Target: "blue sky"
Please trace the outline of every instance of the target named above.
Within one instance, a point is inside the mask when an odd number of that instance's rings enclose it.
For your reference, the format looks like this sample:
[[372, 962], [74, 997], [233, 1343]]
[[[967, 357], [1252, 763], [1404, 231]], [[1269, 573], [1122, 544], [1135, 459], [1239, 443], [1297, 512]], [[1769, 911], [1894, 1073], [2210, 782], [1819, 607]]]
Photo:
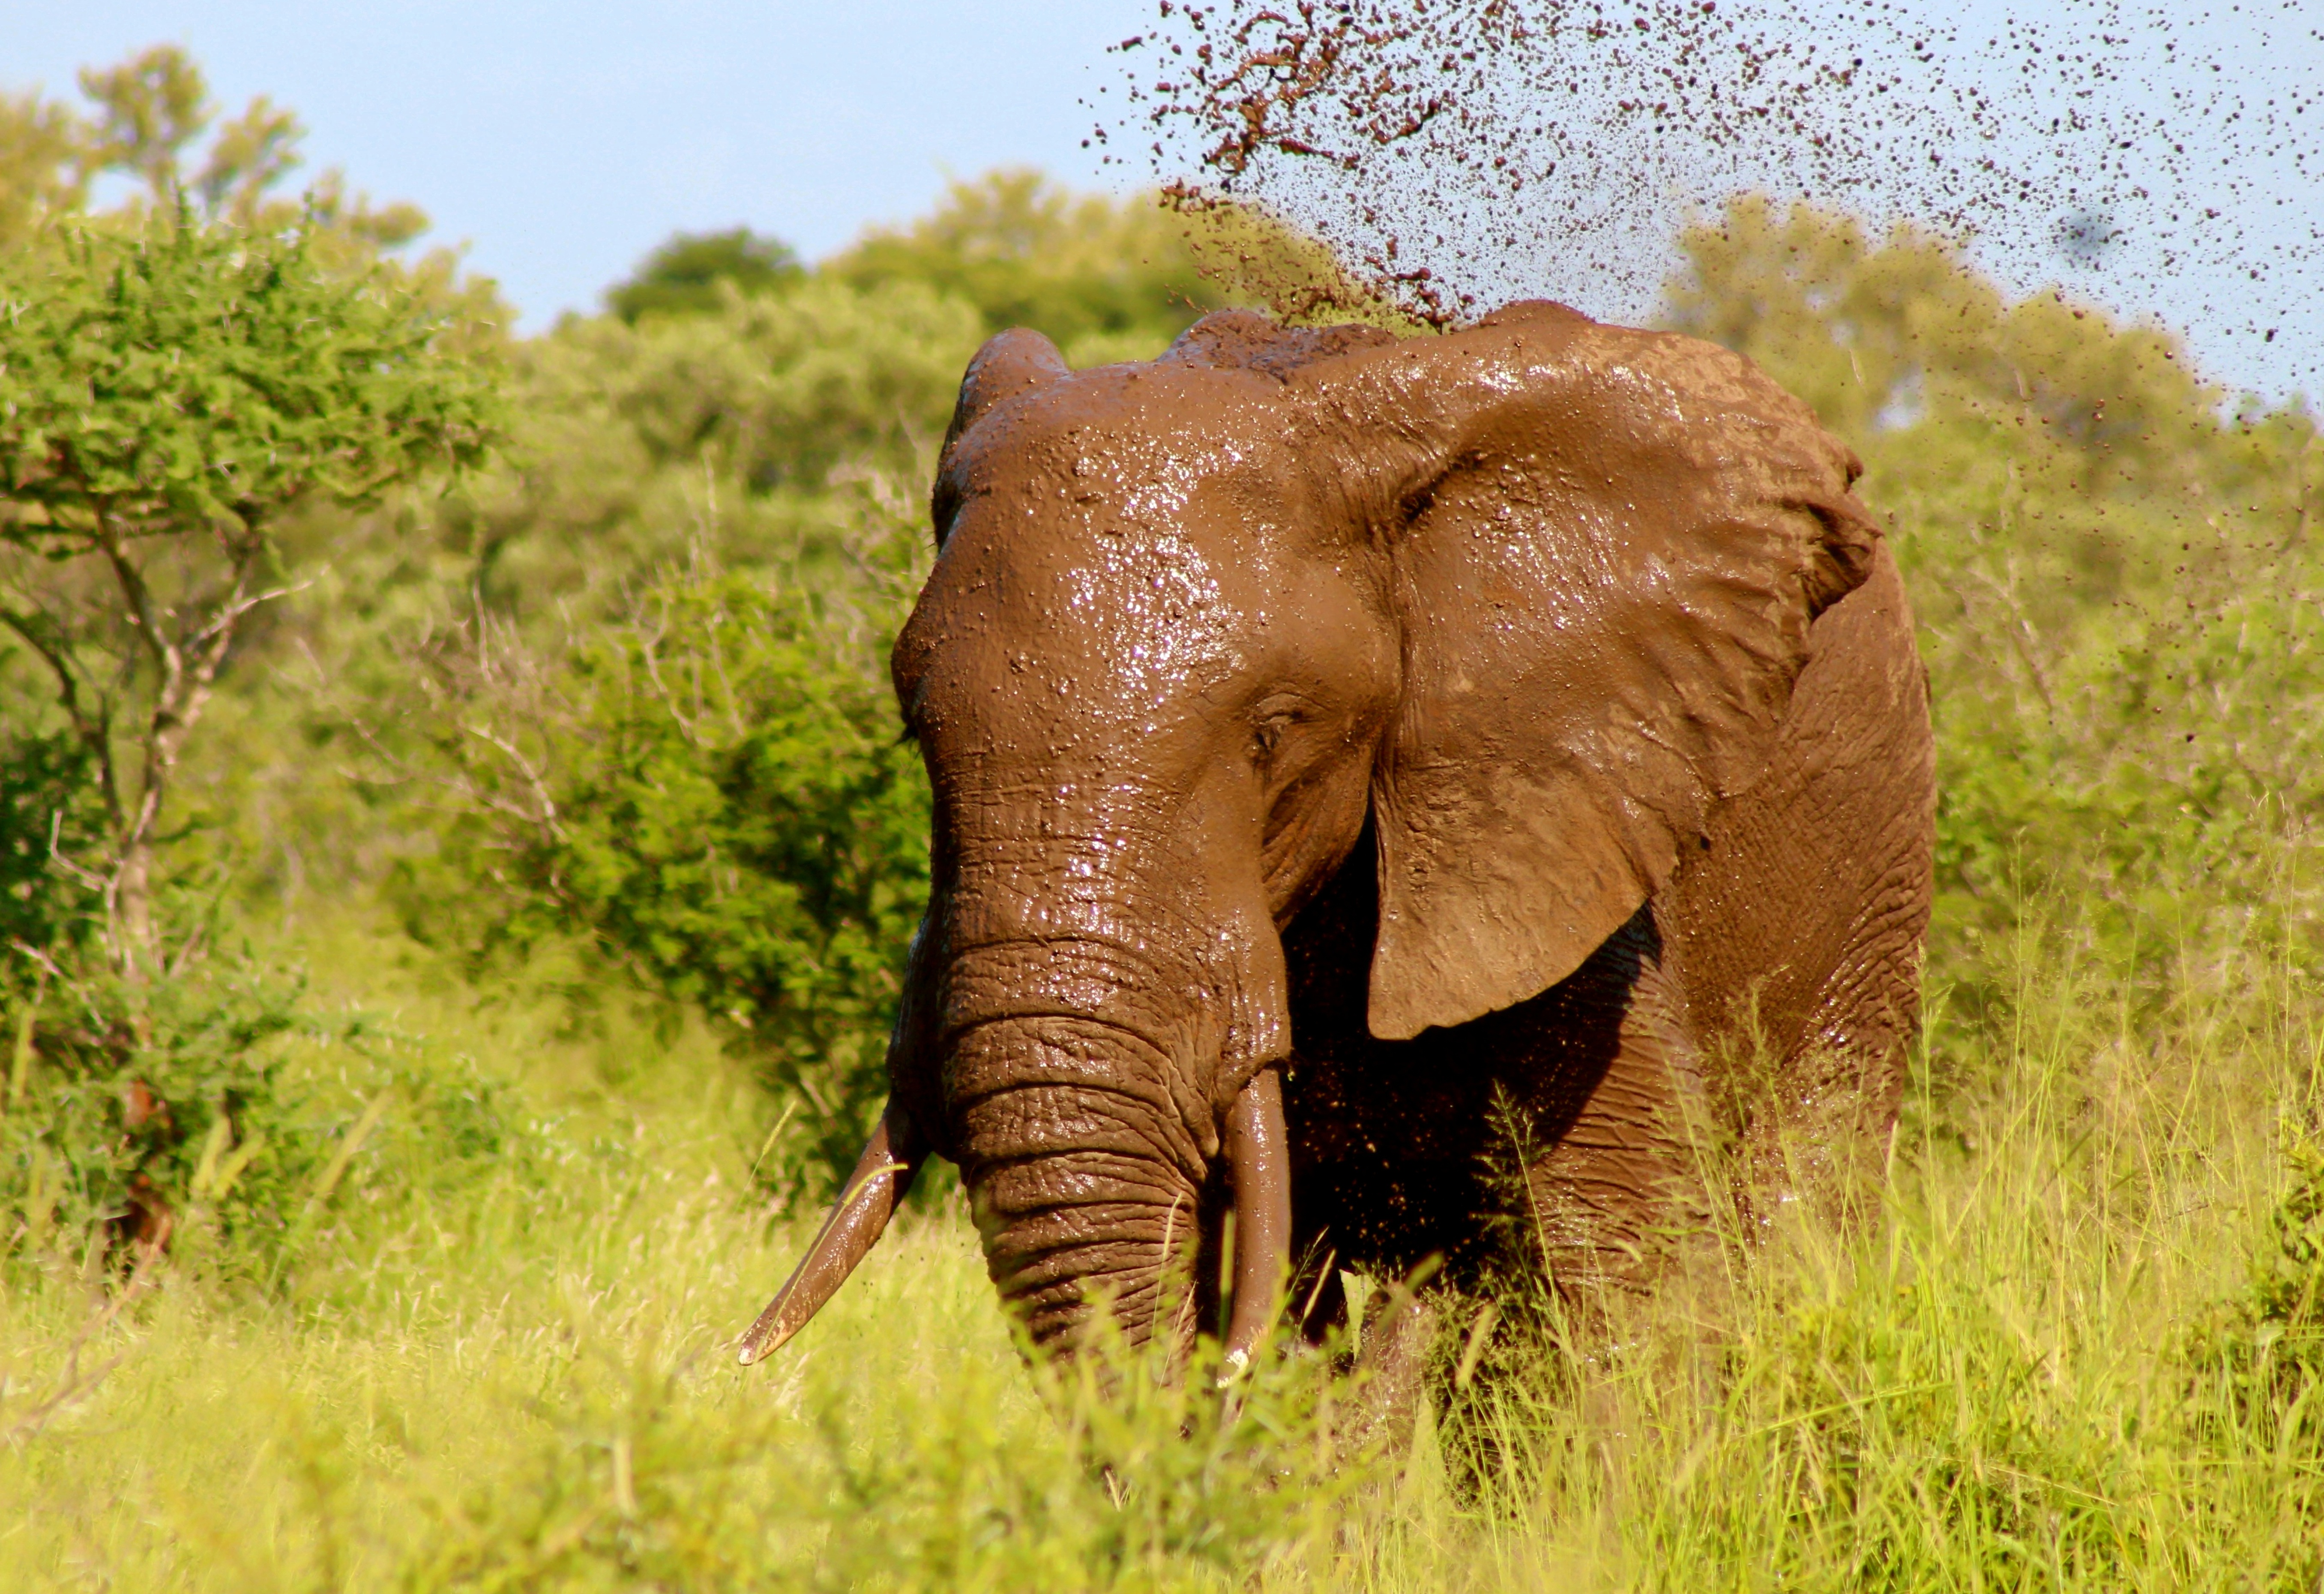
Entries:
[[0, 0], [0, 87], [72, 95], [75, 71], [165, 39], [189, 46], [229, 109], [263, 92], [302, 115], [311, 168], [337, 165], [374, 198], [411, 199], [430, 213], [438, 241], [467, 241], [472, 265], [496, 277], [535, 327], [564, 309], [584, 309], [669, 232], [751, 224], [817, 257], [844, 244], [869, 220], [902, 218], [927, 207], [948, 172], [969, 176], [998, 163], [1031, 163], [1089, 186], [1099, 173], [1079, 145], [1092, 120], [1076, 100], [1109, 77], [1103, 51], [1150, 15], [1149, 0], [984, 0], [951, 5], [890, 0], [816, 4], [665, 0], [652, 5], [531, 0], [404, 0], [359, 5], [317, 0]]
[[[1105, 46], [1153, 24], [1155, 0], [664, 0], [651, 6], [596, 0], [408, 0], [357, 5], [315, 0], [0, 0], [0, 88], [71, 96], [75, 71], [165, 39], [189, 46], [228, 110], [261, 92], [297, 110], [307, 125], [310, 170], [335, 164], [374, 197], [417, 201], [435, 218], [434, 242], [466, 242], [471, 266], [496, 277], [534, 329], [566, 309], [584, 309], [670, 232], [748, 225], [820, 257], [872, 223], [924, 211], [947, 176], [1028, 162], [1084, 187], [1148, 176], [1137, 163], [1103, 172], [1082, 147], [1102, 86], [1120, 86]], [[2324, 144], [2324, 103], [2297, 124], [2296, 150], [2256, 161], [2248, 144], [2202, 143], [2157, 183], [2157, 203], [2225, 206], [2218, 258], [2126, 253], [2143, 265], [2074, 285], [2125, 313], [2157, 312], [2190, 330], [2202, 364], [2218, 376], [2273, 392], [2324, 387], [2324, 307], [2319, 200], [2301, 191]], [[2122, 13], [2133, 58], [2167, 35], [2190, 81], [2264, 97], [2313, 97], [2324, 79], [2324, 0], [2249, 0], [2157, 10], [2160, 0], [1914, 0], [1898, 13], [1958, 27], [1973, 64], [1979, 37], [2009, 14], [2040, 18], [2072, 35], [2106, 11]], [[2116, 90], [2169, 117], [2165, 77], [2134, 73]], [[1584, 283], [1576, 300], [1599, 314], [1636, 315], [1636, 305], [1591, 303]], [[1787, 0], [1840, 14], [1859, 0]], [[2021, 228], [2040, 245], [2052, 223], [2045, 215]], [[2278, 341], [2262, 345], [2260, 327], [2282, 324]], [[2247, 278], [2238, 251], [2265, 269]]]

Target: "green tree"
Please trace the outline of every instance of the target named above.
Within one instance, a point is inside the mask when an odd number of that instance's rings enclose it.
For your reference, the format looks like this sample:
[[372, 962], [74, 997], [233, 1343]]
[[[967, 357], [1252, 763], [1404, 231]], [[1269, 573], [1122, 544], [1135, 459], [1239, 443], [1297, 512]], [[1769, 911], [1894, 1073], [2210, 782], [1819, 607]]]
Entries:
[[20, 246], [50, 216], [79, 210], [86, 196], [88, 175], [86, 126], [69, 107], [28, 94], [0, 97], [0, 247]]
[[[804, 1163], [821, 1179], [844, 1175], [884, 1091], [883, 1044], [899, 990], [904, 949], [927, 893], [928, 796], [917, 750], [902, 740], [881, 660], [926, 560], [917, 515], [868, 498], [859, 500], [850, 585], [729, 572], [703, 552], [638, 585], [613, 613], [533, 644], [486, 611], [431, 639], [418, 672], [434, 700], [420, 726], [435, 754], [428, 768], [461, 798], [438, 852], [409, 863], [399, 891], [414, 935], [466, 950], [480, 969], [576, 935], [646, 992], [697, 1007], [734, 1037], [777, 1093], [803, 1108]], [[783, 1178], [799, 1152], [770, 1172]]]
[[1750, 355], [1810, 403], [1866, 460], [1865, 494], [1888, 516], [1921, 625], [1939, 740], [1938, 908], [1930, 966], [1969, 1016], [2009, 1011], [2008, 946], [2060, 899], [2081, 905], [2068, 932], [2089, 939], [2132, 991], [2170, 990], [2167, 970], [2233, 968], [2223, 950], [2256, 942], [2322, 969], [2316, 826], [2324, 812], [2324, 573], [2309, 530], [2324, 504], [2324, 457], [2304, 401], [2268, 405], [2202, 381], [2176, 337], [2048, 290], [2013, 301], [1946, 240], [1905, 226], [1877, 239], [1846, 217], [1742, 199], [1682, 238], [1686, 267], [1670, 289], [1670, 319]]
[[[348, 196], [341, 173], [327, 170], [301, 199], [284, 198], [275, 190], [301, 162], [298, 146], [303, 132], [294, 115], [261, 96], [222, 124], [198, 65], [177, 44], [145, 49], [114, 67], [84, 69], [78, 78], [88, 111], [30, 95], [0, 99], [0, 244], [34, 244], [42, 222], [82, 212], [94, 178], [111, 173], [134, 178], [145, 190], [111, 214], [116, 224], [134, 226], [150, 213], [173, 211], [182, 195], [190, 195], [204, 215], [249, 226], [281, 226], [304, 216], [344, 252], [366, 257], [407, 244], [427, 230], [426, 215], [409, 203], [375, 207], [363, 195]], [[449, 279], [453, 258], [440, 252], [420, 268], [432, 279]]]
[[[161, 45], [80, 75], [81, 102], [50, 101], [36, 94], [0, 100], [0, 252], [10, 282], [41, 296], [89, 265], [88, 252], [109, 249], [105, 240], [162, 239], [187, 224], [237, 230], [254, 238], [300, 238], [300, 260], [357, 294], [410, 299], [415, 314], [436, 324], [431, 342], [443, 352], [495, 350], [510, 317], [489, 281], [461, 277], [454, 253], [438, 249], [411, 261], [392, 258], [427, 225], [413, 206], [374, 207], [330, 170], [297, 197], [283, 189], [300, 162], [297, 118], [262, 97], [222, 122], [198, 68], [178, 46]], [[111, 778], [56, 709], [53, 671], [18, 633], [0, 625], [0, 761], [11, 773], [0, 796], [0, 849], [11, 940], [38, 947], [78, 934], [81, 895], [59, 861], [106, 854], [113, 831], [97, 795]], [[331, 561], [365, 566], [380, 526], [327, 509], [329, 493], [309, 494], [269, 520], [270, 558], [312, 575]], [[6, 570], [23, 613], [28, 593], [69, 607], [90, 600], [88, 570], [69, 559], [53, 565], [17, 559]], [[229, 694], [228, 715], [242, 730], [233, 765], [279, 768], [268, 733], [249, 718], [265, 696]], [[235, 627], [231, 652], [244, 657], [281, 628], [273, 605], [254, 611]], [[138, 187], [112, 209], [88, 211], [92, 181], [106, 173], [133, 179]], [[302, 647], [337, 625], [320, 616], [293, 639]], [[215, 786], [222, 759], [206, 769], [196, 743], [197, 778]], [[217, 822], [198, 806], [182, 816], [197, 831]]]
[[988, 335], [1012, 327], [1031, 327], [1052, 337], [1077, 366], [1153, 355], [1201, 314], [1228, 301], [1205, 278], [1184, 223], [1146, 196], [1121, 201], [1100, 195], [1078, 195], [1030, 169], [1010, 169], [953, 183], [932, 214], [900, 227], [876, 227], [822, 268], [827, 276], [860, 288], [897, 281], [918, 281], [974, 307]]
[[360, 504], [427, 470], [473, 464], [494, 425], [495, 402], [487, 373], [443, 346], [450, 319], [391, 273], [326, 267], [317, 218], [264, 229], [206, 219], [186, 204], [142, 229], [69, 224], [50, 247], [14, 253], [0, 269], [0, 622], [48, 670], [59, 716], [79, 748], [105, 818], [101, 845], [63, 865], [100, 895], [107, 948], [122, 969], [152, 972], [162, 960], [154, 902], [156, 857], [172, 777], [249, 614], [290, 591], [300, 574], [282, 560], [276, 525], [309, 499]]
[[626, 602], [623, 592], [700, 544], [738, 570], [826, 561], [852, 524], [856, 484], [873, 477], [904, 498], [918, 498], [980, 327], [969, 308], [909, 281], [859, 290], [816, 277], [780, 297], [732, 298], [702, 316], [648, 317], [633, 327], [611, 317], [576, 319], [512, 351], [512, 434], [500, 461], [429, 517], [429, 528], [451, 556], [450, 594], [479, 593], [497, 611], [561, 634], [566, 609], [600, 614]]
[[721, 284], [743, 296], [779, 292], [797, 285], [806, 275], [794, 252], [783, 242], [739, 226], [725, 232], [698, 235], [678, 233], [651, 253], [631, 277], [608, 290], [605, 297], [610, 313], [632, 325], [645, 316], [701, 314], [716, 310], [724, 301]]

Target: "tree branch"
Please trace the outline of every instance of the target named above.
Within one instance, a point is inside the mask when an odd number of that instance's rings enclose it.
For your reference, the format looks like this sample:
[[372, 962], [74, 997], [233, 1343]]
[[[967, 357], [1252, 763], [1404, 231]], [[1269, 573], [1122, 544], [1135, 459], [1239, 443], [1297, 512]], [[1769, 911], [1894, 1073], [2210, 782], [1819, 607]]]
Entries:
[[0, 622], [16, 633], [49, 665], [59, 684], [59, 699], [75, 734], [97, 764], [108, 822], [118, 827], [122, 806], [115, 775], [111, 744], [112, 704], [108, 696], [95, 693], [100, 703], [93, 719], [81, 702], [82, 684], [67, 655], [39, 633], [33, 618], [0, 607]]
[[532, 791], [537, 806], [537, 812], [529, 815], [514, 805], [493, 804], [505, 811], [554, 834], [558, 830], [556, 806], [548, 790], [545, 777], [512, 742], [484, 727], [472, 724], [464, 727], [467, 733], [495, 748], [514, 765]]
[[162, 677], [156, 702], [166, 702], [174, 695], [184, 673], [182, 653], [165, 635], [143, 575], [129, 557], [114, 521], [102, 499], [95, 502], [97, 548], [105, 555], [121, 589], [133, 627], [146, 645]]
[[61, 826], [62, 812], [61, 808], [51, 811], [51, 825], [49, 841], [49, 856], [51, 862], [69, 877], [88, 889], [102, 893], [108, 888], [106, 879], [65, 855], [61, 848]]

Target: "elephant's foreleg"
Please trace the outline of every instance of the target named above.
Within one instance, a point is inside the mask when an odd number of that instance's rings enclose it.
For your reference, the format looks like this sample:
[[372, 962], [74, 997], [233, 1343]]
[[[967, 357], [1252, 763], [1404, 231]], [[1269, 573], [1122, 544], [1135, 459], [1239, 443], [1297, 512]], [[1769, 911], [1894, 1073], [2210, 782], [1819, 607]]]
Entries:
[[1574, 976], [1576, 1003], [1598, 1008], [1611, 1043], [1601, 1042], [1601, 1064], [1579, 1097], [1550, 1081], [1547, 1110], [1512, 1114], [1513, 1148], [1524, 1167], [1523, 1246], [1545, 1271], [1563, 1308], [1594, 1313], [1610, 1292], [1638, 1294], [1662, 1279], [1677, 1252], [1700, 1249], [1710, 1241], [1702, 1156], [1712, 1129], [1698, 1058], [1678, 1021], [1679, 1007], [1650, 910], [1643, 910]]
[[1426, 1386], [1441, 1318], [1432, 1299], [1399, 1284], [1372, 1293], [1368, 1300], [1356, 1362], [1352, 1407], [1340, 1423], [1336, 1442], [1341, 1454], [1352, 1457], [1369, 1451], [1399, 1453], [1411, 1442]]

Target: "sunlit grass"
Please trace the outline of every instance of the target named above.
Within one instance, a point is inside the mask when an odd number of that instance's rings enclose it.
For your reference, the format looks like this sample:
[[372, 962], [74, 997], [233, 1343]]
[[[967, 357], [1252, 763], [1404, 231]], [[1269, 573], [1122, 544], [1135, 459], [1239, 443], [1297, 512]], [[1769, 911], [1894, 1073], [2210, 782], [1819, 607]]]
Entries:
[[[2055, 935], [2026, 940], [2013, 1032], [1988, 1043], [1973, 1086], [1910, 1103], [1877, 1215], [1846, 1231], [1804, 1222], [1721, 1248], [1720, 1284], [1623, 1317], [1582, 1356], [1505, 1346], [1406, 1454], [1336, 1470], [1323, 1462], [1313, 1366], [1280, 1368], [1226, 1417], [1200, 1385], [1176, 1395], [1133, 1379], [1110, 1404], [1073, 1382], [1047, 1400], [1010, 1342], [955, 1197], [908, 1216], [822, 1317], [770, 1366], [742, 1370], [726, 1350], [794, 1258], [814, 1213], [777, 1213], [747, 1174], [764, 1125], [697, 1035], [673, 1062], [638, 1061], [653, 1033], [620, 1020], [576, 1038], [522, 1009], [481, 1007], [420, 966], [373, 986], [406, 1025], [526, 1079], [540, 1118], [493, 1168], [448, 1190], [407, 1180], [373, 1203], [355, 1177], [279, 1290], [206, 1276], [198, 1239], [121, 1304], [122, 1280], [72, 1250], [15, 1259], [0, 1308], [0, 1588], [1736, 1589], [2309, 1588], [2320, 1567], [2315, 1430], [2242, 1401], [2201, 1349], [2252, 1330], [2234, 1311], [2286, 1190], [2286, 1145], [2314, 1128], [2317, 1036], [2305, 988], [2257, 956], [2213, 961], [2160, 1004], [2123, 1001]], [[335, 966], [380, 970], [388, 942]], [[362, 981], [339, 975], [318, 997], [339, 1000]]]

